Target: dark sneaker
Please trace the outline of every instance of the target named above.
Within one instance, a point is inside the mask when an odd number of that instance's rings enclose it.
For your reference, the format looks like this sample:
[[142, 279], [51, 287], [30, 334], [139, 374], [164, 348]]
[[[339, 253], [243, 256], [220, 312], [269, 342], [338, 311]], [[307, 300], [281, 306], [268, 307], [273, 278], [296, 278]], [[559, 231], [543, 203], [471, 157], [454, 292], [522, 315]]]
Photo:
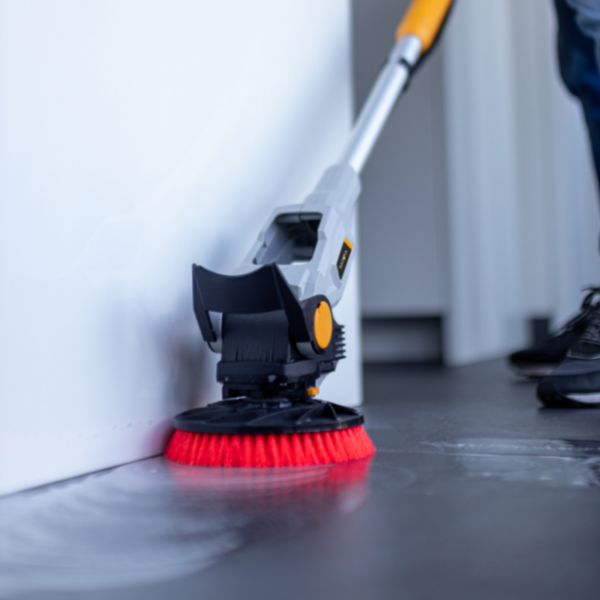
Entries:
[[565, 358], [568, 351], [579, 339], [587, 327], [589, 316], [595, 307], [592, 303], [596, 295], [600, 293], [600, 287], [588, 288], [589, 292], [583, 300], [579, 313], [546, 341], [529, 348], [511, 354], [508, 358], [510, 368], [518, 375], [530, 378], [542, 378], [548, 376]]
[[537, 393], [538, 397], [543, 404], [550, 407], [589, 407], [600, 406], [600, 305], [596, 305], [592, 310], [587, 320], [587, 327], [579, 339], [568, 351], [565, 358], [560, 365], [538, 384]]

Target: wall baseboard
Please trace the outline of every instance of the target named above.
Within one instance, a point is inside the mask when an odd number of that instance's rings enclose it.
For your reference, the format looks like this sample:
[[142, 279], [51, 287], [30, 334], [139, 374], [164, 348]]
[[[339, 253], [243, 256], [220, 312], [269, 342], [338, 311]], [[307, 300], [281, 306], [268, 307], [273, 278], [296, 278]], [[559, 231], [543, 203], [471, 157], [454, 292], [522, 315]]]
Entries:
[[443, 360], [442, 318], [438, 316], [426, 317], [362, 317], [362, 340], [363, 362], [367, 364], [441, 364]]

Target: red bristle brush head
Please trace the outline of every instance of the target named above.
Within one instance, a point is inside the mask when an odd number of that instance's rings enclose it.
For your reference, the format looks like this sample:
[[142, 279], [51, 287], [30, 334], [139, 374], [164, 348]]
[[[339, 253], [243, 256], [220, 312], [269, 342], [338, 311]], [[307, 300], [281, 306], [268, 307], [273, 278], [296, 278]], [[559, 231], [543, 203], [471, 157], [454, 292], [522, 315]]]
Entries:
[[164, 454], [169, 459], [175, 462], [199, 466], [222, 467], [277, 467], [304, 466], [339, 463], [371, 457], [376, 449], [361, 424], [354, 427], [339, 430], [295, 433], [241, 434], [227, 434], [198, 432], [175, 430]]
[[311, 398], [293, 400], [286, 398], [256, 399], [242, 397], [212, 403], [205, 407], [190, 410], [175, 417], [175, 431], [164, 454], [171, 461], [192, 465], [218, 467], [279, 467], [321, 465], [339, 463], [370, 457], [376, 451], [362, 425], [364, 417], [354, 409]]

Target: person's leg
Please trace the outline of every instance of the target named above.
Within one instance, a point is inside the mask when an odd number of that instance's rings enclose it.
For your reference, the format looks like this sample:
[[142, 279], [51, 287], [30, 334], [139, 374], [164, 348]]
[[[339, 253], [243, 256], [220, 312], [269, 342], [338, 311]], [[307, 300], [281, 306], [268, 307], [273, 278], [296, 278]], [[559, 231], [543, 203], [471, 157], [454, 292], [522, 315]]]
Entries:
[[[559, 27], [558, 34], [558, 50], [560, 70], [564, 82], [570, 92], [580, 100], [587, 125], [597, 177], [600, 184], [600, 0], [554, 0]], [[538, 398], [548, 406], [568, 406], [573, 407], [600, 406], [600, 303], [592, 304], [592, 295], [586, 312], [582, 314], [581, 325], [586, 325], [578, 340], [568, 349], [560, 365], [541, 381], [537, 389]]]
[[[580, 100], [587, 125], [597, 177], [600, 185], [600, 0], [554, 0], [558, 23], [557, 47], [560, 71], [564, 83], [570, 92]], [[579, 313], [570, 321], [543, 343], [509, 355], [509, 365], [519, 375], [537, 378], [553, 375], [552, 380], [555, 384], [556, 369], [595, 319], [600, 288], [593, 288], [585, 298]], [[571, 400], [561, 400], [553, 385], [547, 386], [547, 382], [537, 390], [542, 402], [549, 393], [555, 404], [563, 403], [569, 404]], [[591, 393], [593, 387], [598, 387], [598, 395], [593, 397], [593, 402], [600, 401], [600, 378], [593, 376], [594, 382], [586, 381], [586, 391]], [[572, 382], [565, 386], [564, 381], [556, 388], [568, 395]], [[566, 370], [557, 373], [571, 374], [582, 366], [571, 366]], [[600, 354], [600, 339], [598, 347], [587, 345], [587, 349]], [[574, 390], [579, 391], [579, 383], [575, 382]], [[592, 396], [586, 396], [586, 402], [592, 400]], [[592, 363], [586, 363], [589, 369]]]
[[558, 22], [558, 32], [557, 41], [560, 72], [563, 80], [569, 91], [580, 100], [583, 110], [588, 130], [597, 177], [600, 183], [600, 0], [554, 0]]

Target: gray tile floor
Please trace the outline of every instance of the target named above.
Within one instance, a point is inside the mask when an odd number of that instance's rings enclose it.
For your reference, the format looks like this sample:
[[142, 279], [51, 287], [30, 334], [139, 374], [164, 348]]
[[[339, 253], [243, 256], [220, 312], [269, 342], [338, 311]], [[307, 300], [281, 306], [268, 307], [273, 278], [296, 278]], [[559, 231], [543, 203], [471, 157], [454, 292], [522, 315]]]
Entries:
[[158, 458], [0, 499], [0, 596], [25, 599], [212, 599], [416, 599], [539, 600], [600, 599], [600, 410], [548, 410], [537, 405], [532, 384], [516, 381], [497, 361], [463, 368], [367, 368], [365, 378], [367, 428], [379, 450], [372, 461], [329, 467], [275, 470], [215, 470], [174, 465]]

